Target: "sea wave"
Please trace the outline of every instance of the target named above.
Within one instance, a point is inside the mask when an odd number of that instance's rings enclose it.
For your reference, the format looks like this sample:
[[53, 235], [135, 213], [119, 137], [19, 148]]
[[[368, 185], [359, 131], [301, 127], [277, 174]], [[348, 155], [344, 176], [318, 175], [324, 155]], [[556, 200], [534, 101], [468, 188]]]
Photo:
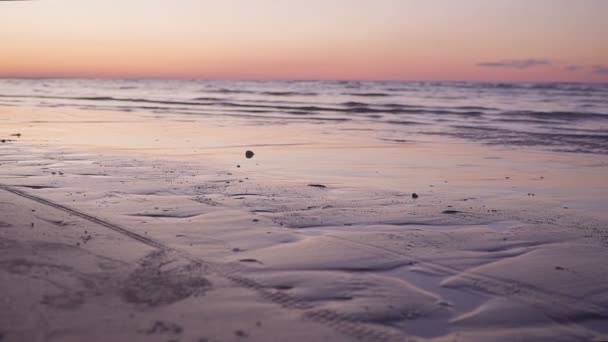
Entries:
[[557, 150], [608, 154], [608, 84], [546, 83], [410, 82], [308, 81], [266, 82], [115, 80], [0, 80], [0, 107], [26, 106], [62, 108], [76, 108], [89, 111], [108, 110], [133, 115], [137, 112], [154, 113], [155, 117], [170, 118], [188, 114], [188, 120], [194, 117], [232, 117], [272, 123], [306, 122], [349, 123], [362, 123], [360, 127], [382, 130], [387, 127], [408, 137], [414, 134], [438, 134], [490, 144], [542, 147]]

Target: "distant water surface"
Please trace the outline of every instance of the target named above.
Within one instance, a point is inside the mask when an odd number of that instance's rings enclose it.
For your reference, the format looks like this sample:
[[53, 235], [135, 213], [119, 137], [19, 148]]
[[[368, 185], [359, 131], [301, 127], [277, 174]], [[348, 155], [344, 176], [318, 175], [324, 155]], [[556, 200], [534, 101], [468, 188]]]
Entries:
[[0, 107], [28, 106], [33, 107], [75, 108], [89, 111], [102, 110], [121, 111], [128, 115], [133, 112], [240, 118], [244, 120], [253, 119], [269, 125], [294, 121], [341, 124], [341, 122], [360, 123], [368, 130], [392, 128], [406, 140], [411, 133], [429, 135], [444, 135], [486, 144], [544, 149], [556, 151], [608, 154], [608, 84], [537, 83], [397, 82], [314, 81], [215, 81], [145, 80], [0, 79]]

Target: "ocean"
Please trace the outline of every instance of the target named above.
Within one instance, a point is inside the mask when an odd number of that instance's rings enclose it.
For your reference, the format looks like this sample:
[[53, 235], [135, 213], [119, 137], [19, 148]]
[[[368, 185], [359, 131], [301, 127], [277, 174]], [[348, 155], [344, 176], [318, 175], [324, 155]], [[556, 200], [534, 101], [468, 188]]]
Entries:
[[347, 122], [369, 130], [392, 130], [391, 138], [394, 142], [407, 141], [412, 134], [433, 136], [440, 135], [485, 144], [531, 149], [598, 154], [608, 154], [608, 84], [540, 83], [408, 82], [308, 81], [213, 81], [191, 80], [107, 80], [85, 79], [1, 79], [0, 84], [0, 107], [18, 106], [79, 109], [87, 111], [142, 112], [163, 115], [187, 115], [250, 120], [269, 125], [293, 122], [332, 123], [338, 125]]

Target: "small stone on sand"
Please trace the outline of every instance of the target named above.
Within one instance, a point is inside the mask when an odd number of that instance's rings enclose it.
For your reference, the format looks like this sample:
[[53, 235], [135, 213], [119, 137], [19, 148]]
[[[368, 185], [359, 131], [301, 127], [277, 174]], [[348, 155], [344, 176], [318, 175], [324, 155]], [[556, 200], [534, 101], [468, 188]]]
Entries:
[[247, 150], [245, 155], [246, 157], [246, 158], [250, 159], [255, 155], [253, 151], [249, 150]]
[[412, 197], [413, 199], [417, 199], [419, 197], [416, 193], [412, 193]]
[[237, 336], [240, 337], [244, 337], [248, 336], [247, 333], [241, 330], [237, 330], [233, 333]]
[[441, 213], [446, 214], [454, 214], [461, 213], [460, 211], [454, 210], [446, 210]]

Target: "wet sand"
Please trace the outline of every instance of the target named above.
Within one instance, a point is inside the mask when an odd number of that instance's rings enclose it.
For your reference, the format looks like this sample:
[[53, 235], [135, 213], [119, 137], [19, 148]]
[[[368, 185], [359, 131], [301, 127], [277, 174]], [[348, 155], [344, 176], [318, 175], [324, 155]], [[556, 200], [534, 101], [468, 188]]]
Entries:
[[[435, 340], [442, 341], [532, 340], [604, 340], [608, 338], [608, 264], [608, 217], [606, 213], [608, 159], [601, 155], [512, 150], [426, 136], [397, 139], [390, 128], [379, 126], [368, 132], [358, 124], [266, 124], [258, 122], [204, 119], [175, 115], [160, 118], [137, 114], [18, 108], [2, 110], [0, 137], [13, 140], [0, 144], [0, 331], [3, 341], [178, 341], [364, 340], [369, 341]], [[252, 159], [245, 158], [246, 149], [256, 152]]]

